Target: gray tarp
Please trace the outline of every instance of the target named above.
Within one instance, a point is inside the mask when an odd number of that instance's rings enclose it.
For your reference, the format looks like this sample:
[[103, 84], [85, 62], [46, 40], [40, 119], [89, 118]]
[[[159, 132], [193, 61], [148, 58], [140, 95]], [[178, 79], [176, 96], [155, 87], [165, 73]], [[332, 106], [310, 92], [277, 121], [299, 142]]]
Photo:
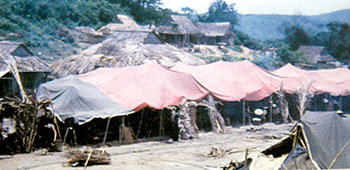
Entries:
[[132, 110], [119, 105], [108, 98], [94, 86], [88, 83], [78, 79], [77, 77], [71, 75], [66, 77], [49, 82], [43, 84], [39, 87], [37, 96], [42, 99], [49, 99], [53, 100], [53, 105], [54, 113], [58, 116], [61, 121], [67, 118], [73, 117], [78, 124], [82, 124], [87, 122], [95, 118], [104, 118], [112, 116], [119, 116], [126, 115], [132, 112]]
[[[307, 139], [309, 143], [311, 153], [313, 158], [319, 166], [319, 167], [323, 169], [328, 167], [337, 154], [344, 146], [350, 139], [350, 118], [343, 118], [339, 116], [336, 112], [311, 112], [307, 111], [302, 120], [302, 122]], [[339, 168], [350, 168], [350, 148], [348, 147], [337, 160], [333, 167], [334, 169]]]

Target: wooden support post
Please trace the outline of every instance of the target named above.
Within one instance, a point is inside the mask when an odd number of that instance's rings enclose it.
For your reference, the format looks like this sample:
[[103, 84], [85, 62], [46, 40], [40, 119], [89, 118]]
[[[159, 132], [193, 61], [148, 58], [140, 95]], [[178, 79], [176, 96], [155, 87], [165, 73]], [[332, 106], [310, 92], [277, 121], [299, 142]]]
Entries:
[[269, 122], [272, 122], [272, 116], [273, 110], [272, 112], [273, 107], [273, 103], [272, 94], [269, 96], [269, 100], [270, 106], [269, 104], [270, 109], [270, 113], [269, 120], [270, 118]]
[[245, 112], [245, 102], [243, 99], [242, 103], [242, 107], [243, 121], [243, 126], [245, 126], [245, 115], [246, 117]]
[[144, 113], [146, 108], [142, 110], [139, 124], [138, 129], [136, 136], [136, 138], [138, 138], [140, 131], [143, 119]]
[[345, 150], [350, 144], [350, 139], [337, 154], [336, 156], [332, 161], [328, 168], [328, 170], [330, 170], [333, 166], [337, 160]]
[[162, 133], [164, 131], [163, 126], [163, 110], [161, 110], [160, 113], [159, 129], [159, 136], [165, 135]]
[[250, 149], [246, 148], [245, 157], [244, 166], [244, 170], [247, 170], [248, 164], [248, 154], [249, 150]]
[[109, 117], [107, 123], [105, 132], [103, 142], [102, 144], [105, 145], [106, 140], [107, 136], [110, 123], [111, 117]]
[[122, 116], [122, 123], [120, 127], [119, 128], [119, 142], [121, 145], [122, 142], [124, 129], [125, 123], [125, 118], [126, 117]]
[[63, 140], [63, 144], [66, 144], [66, 139], [68, 135], [69, 129], [72, 127], [70, 127], [66, 129], [65, 135]]

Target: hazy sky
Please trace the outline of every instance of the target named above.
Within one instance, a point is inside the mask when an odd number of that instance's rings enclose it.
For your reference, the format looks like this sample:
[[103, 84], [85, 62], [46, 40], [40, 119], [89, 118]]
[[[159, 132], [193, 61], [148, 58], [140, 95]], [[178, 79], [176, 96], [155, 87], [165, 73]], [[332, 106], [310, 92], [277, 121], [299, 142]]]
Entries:
[[[242, 14], [292, 14], [315, 15], [331, 12], [338, 10], [346, 9], [350, 9], [350, 0], [225, 0], [228, 4], [235, 3], [236, 5], [235, 7], [238, 12]], [[162, 0], [163, 7], [169, 8], [175, 11], [179, 11], [183, 7], [189, 7], [196, 10], [198, 13], [202, 13], [207, 12], [207, 10], [210, 5], [214, 0]]]

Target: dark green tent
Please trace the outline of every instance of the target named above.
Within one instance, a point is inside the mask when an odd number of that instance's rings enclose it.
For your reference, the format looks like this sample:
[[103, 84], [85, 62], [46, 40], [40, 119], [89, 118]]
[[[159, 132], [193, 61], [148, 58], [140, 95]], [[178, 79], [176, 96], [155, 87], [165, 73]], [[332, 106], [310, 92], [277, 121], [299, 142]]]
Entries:
[[[350, 118], [342, 117], [335, 112], [315, 112], [307, 111], [300, 122], [295, 125], [290, 134], [280, 142], [263, 151], [263, 152], [256, 155], [252, 155], [248, 160], [249, 169], [254, 169], [257, 167], [261, 167], [258, 169], [286, 169], [290, 170], [305, 169], [327, 169], [331, 166], [331, 169], [350, 169], [350, 148], [349, 144], [350, 140]], [[236, 169], [243, 169], [243, 163], [233, 165]]]

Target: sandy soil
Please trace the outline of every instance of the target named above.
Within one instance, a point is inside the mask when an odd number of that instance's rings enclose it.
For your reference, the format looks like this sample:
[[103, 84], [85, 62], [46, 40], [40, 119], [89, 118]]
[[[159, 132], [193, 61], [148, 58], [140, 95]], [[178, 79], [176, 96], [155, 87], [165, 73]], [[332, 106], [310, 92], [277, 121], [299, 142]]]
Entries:
[[[199, 134], [199, 139], [181, 141], [177, 142], [165, 141], [154, 141], [142, 142], [133, 144], [100, 148], [105, 150], [111, 154], [111, 165], [96, 165], [87, 167], [86, 169], [102, 169], [106, 170], [110, 169], [147, 170], [162, 169], [166, 170], [170, 169], [174, 170], [191, 169], [221, 169], [220, 167], [227, 165], [231, 160], [240, 161], [244, 158], [246, 148], [250, 148], [250, 153], [259, 152], [278, 142], [283, 137], [287, 135], [283, 132], [288, 132], [294, 125], [288, 124], [277, 125], [268, 123], [260, 126], [253, 126], [261, 129], [255, 132], [247, 131], [252, 127], [228, 128], [228, 134], [217, 134], [210, 132], [203, 132]], [[21, 154], [13, 155], [12, 158], [4, 159], [0, 159], [0, 169], [8, 170], [17, 169], [49, 170], [60, 169], [75, 169], [73, 170], [85, 169], [82, 167], [63, 167], [67, 158], [63, 157], [64, 152], [60, 152], [50, 153], [43, 156], [37, 152], [29, 154]], [[204, 156], [210, 153], [212, 147], [220, 147], [226, 149], [232, 149], [233, 153], [218, 158]]]

